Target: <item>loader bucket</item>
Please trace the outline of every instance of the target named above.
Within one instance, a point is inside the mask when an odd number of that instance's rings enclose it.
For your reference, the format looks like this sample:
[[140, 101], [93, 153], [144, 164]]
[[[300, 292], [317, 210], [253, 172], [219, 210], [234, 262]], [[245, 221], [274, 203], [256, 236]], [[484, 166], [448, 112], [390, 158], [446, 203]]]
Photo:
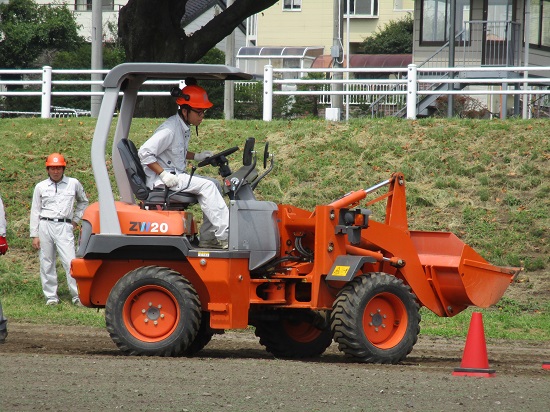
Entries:
[[470, 247], [453, 234], [446, 232], [436, 232], [410, 231], [411, 238], [418, 252], [419, 258], [427, 276], [443, 305], [448, 316], [453, 316], [469, 306], [488, 307], [498, 302], [521, 268], [510, 268], [491, 265]]

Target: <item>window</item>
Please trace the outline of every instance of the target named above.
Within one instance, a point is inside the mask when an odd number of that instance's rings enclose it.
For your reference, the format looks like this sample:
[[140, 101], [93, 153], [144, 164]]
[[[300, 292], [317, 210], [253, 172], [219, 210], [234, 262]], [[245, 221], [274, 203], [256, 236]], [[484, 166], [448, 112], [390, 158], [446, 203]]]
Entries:
[[532, 46], [542, 48], [550, 48], [550, 0], [531, 0], [531, 21], [529, 42]]
[[[349, 6], [350, 8], [350, 16], [363, 17], [363, 16], [367, 17], [372, 16], [378, 16], [378, 0], [350, 0]], [[344, 11], [348, 5], [345, 5]]]
[[414, 0], [393, 0], [394, 2], [394, 11], [410, 11], [412, 12], [414, 8]]
[[283, 5], [283, 11], [297, 11], [301, 10], [301, 5], [302, 1], [300, 0], [284, 0]]
[[[421, 23], [421, 45], [437, 45], [446, 43], [449, 39], [449, 29], [451, 12], [450, 11], [450, 0], [422, 0]], [[463, 28], [464, 22], [470, 20], [470, 0], [456, 0], [455, 30], [455, 34], [459, 33]]]
[[[92, 0], [75, 0], [75, 11], [92, 11]], [[114, 0], [101, 0], [102, 4], [102, 11], [110, 11], [114, 10]]]

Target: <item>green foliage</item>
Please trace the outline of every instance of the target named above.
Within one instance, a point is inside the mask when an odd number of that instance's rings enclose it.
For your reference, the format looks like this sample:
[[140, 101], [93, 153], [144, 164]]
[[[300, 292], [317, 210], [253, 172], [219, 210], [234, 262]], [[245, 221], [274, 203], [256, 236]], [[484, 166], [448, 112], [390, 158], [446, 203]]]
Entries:
[[[77, 49], [69, 51], [61, 51], [56, 54], [52, 63], [53, 67], [57, 69], [89, 69], [91, 66], [91, 43], [82, 43]], [[103, 46], [103, 69], [110, 69], [121, 63], [125, 62], [125, 57], [124, 50], [116, 44], [106, 43]]]
[[234, 109], [235, 117], [245, 120], [258, 119], [262, 119], [263, 113], [263, 107], [262, 103], [263, 95], [263, 84], [260, 82], [251, 82], [248, 84], [235, 89], [235, 104]]
[[0, 4], [0, 31], [2, 35], [0, 39], [0, 67], [7, 68], [29, 68], [33, 67], [38, 56], [48, 50], [73, 50], [83, 41], [78, 35], [78, 27], [71, 12], [66, 5], [40, 5], [31, 0], [12, 0], [8, 3]]
[[[214, 104], [212, 108], [208, 110], [208, 117], [212, 119], [220, 119], [224, 117], [224, 89], [225, 91], [224, 81], [212, 81], [207, 83], [207, 86], [200, 84], [206, 87], [209, 99]], [[200, 64], [225, 64], [225, 53], [215, 47], [206, 53], [197, 63]]]
[[[55, 69], [89, 69], [91, 66], [91, 43], [83, 43], [80, 47], [73, 51], [63, 51], [56, 53], [52, 65]], [[110, 69], [125, 61], [125, 55], [124, 51], [119, 45], [115, 44], [105, 43], [103, 46], [103, 68]], [[52, 105], [77, 109], [90, 110], [90, 96], [55, 96], [52, 100]], [[86, 86], [76, 85], [54, 85], [51, 91], [81, 91]], [[74, 80], [76, 75], [57, 75], [56, 80]]]
[[[40, 66], [39, 59], [43, 56], [49, 56], [61, 51], [75, 51], [83, 44], [83, 40], [78, 34], [78, 27], [73, 15], [66, 4], [62, 5], [41, 5], [31, 0], [11, 0], [10, 2], [0, 4], [0, 67], [14, 69], [27, 69]], [[40, 96], [32, 97], [23, 96], [7, 99], [3, 104], [3, 109], [16, 111], [39, 112], [41, 104]], [[3, 79], [20, 79], [21, 75], [2, 75]], [[40, 90], [40, 86], [30, 86], [26, 90]], [[18, 90], [17, 86], [7, 86], [10, 91]], [[29, 80], [39, 80], [39, 76], [29, 76]]]
[[[235, 117], [244, 120], [259, 120], [263, 118], [263, 83], [256, 81], [243, 86], [235, 90]], [[291, 107], [292, 96], [274, 95], [273, 100], [272, 112], [274, 118], [287, 118], [291, 116], [289, 108]], [[281, 85], [277, 85], [280, 91]]]
[[[318, 103], [319, 96], [315, 95], [311, 96], [303, 95], [296, 95], [295, 100], [290, 109], [289, 112], [290, 117], [309, 117], [318, 118], [320, 106]], [[300, 91], [322, 91], [323, 86], [319, 84], [314, 84], [310, 85], [306, 84], [299, 84], [297, 90]], [[309, 73], [303, 80], [319, 80], [324, 78], [324, 73]]]
[[366, 54], [408, 54], [412, 53], [413, 37], [413, 20], [411, 15], [407, 14], [401, 20], [393, 20], [385, 24], [383, 28], [378, 28], [375, 33], [368, 37], [362, 42], [361, 47]]

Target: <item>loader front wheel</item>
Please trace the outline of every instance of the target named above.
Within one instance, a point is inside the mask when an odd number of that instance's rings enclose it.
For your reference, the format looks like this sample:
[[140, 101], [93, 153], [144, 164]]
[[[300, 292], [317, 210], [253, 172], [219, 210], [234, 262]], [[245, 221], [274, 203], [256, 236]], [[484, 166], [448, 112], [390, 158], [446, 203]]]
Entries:
[[355, 278], [341, 290], [333, 305], [333, 310], [331, 316], [331, 325], [334, 340], [338, 343], [339, 349], [347, 355], [362, 362], [392, 364], [402, 361], [411, 351], [416, 342], [420, 329], [419, 325], [420, 319], [419, 306], [414, 295], [410, 292], [410, 288], [399, 279], [391, 275], [383, 273], [370, 273]]
[[193, 342], [198, 332], [201, 321], [201, 307], [198, 295], [193, 287], [186, 278], [171, 269], [154, 266], [138, 268], [128, 273], [117, 282], [111, 292], [106, 303], [105, 314], [107, 329], [116, 345], [125, 353], [131, 355], [160, 356], [176, 356], [183, 355]]
[[277, 320], [263, 321], [256, 324], [255, 335], [260, 338], [260, 344], [264, 346], [268, 352], [279, 358], [311, 358], [320, 356], [329, 347], [332, 342], [332, 335], [328, 323], [325, 321], [326, 326], [311, 319], [307, 318], [293, 319], [282, 318]]
[[191, 357], [195, 355], [205, 347], [211, 340], [215, 332], [216, 333], [223, 333], [223, 331], [215, 330], [211, 329], [210, 324], [210, 312], [202, 312], [202, 318], [201, 323], [196, 336], [191, 344], [184, 352], [184, 356]]

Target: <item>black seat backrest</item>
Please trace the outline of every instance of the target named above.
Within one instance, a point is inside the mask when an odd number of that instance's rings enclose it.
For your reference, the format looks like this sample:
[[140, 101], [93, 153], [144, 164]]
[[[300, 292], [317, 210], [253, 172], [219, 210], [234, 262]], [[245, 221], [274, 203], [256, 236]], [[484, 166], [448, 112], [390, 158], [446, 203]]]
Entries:
[[152, 206], [160, 207], [171, 210], [182, 210], [193, 204], [197, 203], [197, 199], [194, 195], [183, 192], [169, 192], [163, 188], [159, 188], [151, 190], [146, 186], [146, 174], [140, 161], [137, 149], [133, 142], [128, 139], [122, 139], [117, 145], [132, 190], [137, 199], [141, 201], [144, 206]]
[[146, 176], [140, 161], [137, 150], [133, 142], [128, 139], [122, 139], [117, 145], [128, 178], [133, 192], [137, 199], [144, 201], [149, 197], [149, 190], [146, 185]]

